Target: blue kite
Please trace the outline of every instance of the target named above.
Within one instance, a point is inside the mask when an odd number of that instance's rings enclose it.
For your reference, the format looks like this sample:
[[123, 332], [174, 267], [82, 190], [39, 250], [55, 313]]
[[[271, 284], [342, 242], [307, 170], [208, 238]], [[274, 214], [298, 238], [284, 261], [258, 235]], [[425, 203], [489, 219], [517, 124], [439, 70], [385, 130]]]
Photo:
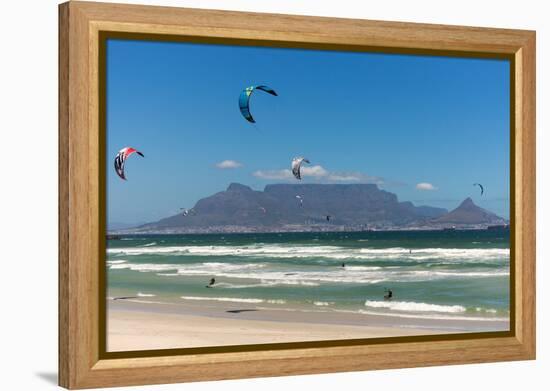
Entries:
[[480, 184], [478, 183], [474, 183], [473, 186], [478, 186], [480, 189], [481, 190], [481, 194], [479, 195], [483, 195], [484, 191], [484, 187]]
[[252, 116], [249, 109], [249, 103], [250, 97], [255, 90], [260, 90], [270, 94], [274, 96], [278, 96], [274, 90], [267, 86], [263, 85], [253, 86], [248, 87], [242, 91], [239, 97], [239, 106], [241, 113], [246, 120], [252, 123], [256, 122]]

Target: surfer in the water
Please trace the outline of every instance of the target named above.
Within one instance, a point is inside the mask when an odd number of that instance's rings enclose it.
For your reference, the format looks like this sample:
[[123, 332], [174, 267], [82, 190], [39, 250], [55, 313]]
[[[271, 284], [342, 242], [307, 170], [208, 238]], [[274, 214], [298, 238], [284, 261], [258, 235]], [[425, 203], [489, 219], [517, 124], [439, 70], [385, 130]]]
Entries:
[[344, 268], [346, 267], [346, 264], [344, 263], [342, 263], [341, 267]]
[[384, 296], [384, 300], [391, 300], [393, 296], [393, 293], [391, 289], [386, 289], [386, 294]]
[[215, 283], [215, 278], [211, 278], [210, 282], [209, 283], [206, 287], [207, 288], [211, 288]]

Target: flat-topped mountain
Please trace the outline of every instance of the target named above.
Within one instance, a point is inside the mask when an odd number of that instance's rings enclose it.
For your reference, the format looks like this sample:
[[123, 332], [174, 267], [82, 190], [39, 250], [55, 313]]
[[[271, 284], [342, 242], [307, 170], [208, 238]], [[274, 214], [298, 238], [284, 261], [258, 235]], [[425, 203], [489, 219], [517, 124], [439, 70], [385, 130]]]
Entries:
[[470, 224], [505, 224], [506, 222], [504, 219], [476, 205], [471, 198], [467, 198], [455, 209], [448, 213], [433, 220], [434, 223], [469, 225]]
[[446, 209], [414, 205], [410, 202], [399, 202], [395, 194], [380, 189], [375, 184], [281, 184], [267, 185], [263, 191], [256, 191], [242, 184], [232, 183], [227, 189], [198, 201], [190, 213], [185, 216], [180, 214], [140, 226], [137, 231], [174, 231], [191, 232], [244, 230], [248, 229], [262, 231], [308, 228], [308, 226], [353, 227], [367, 227], [374, 224], [379, 225], [397, 226], [410, 224], [416, 222], [426, 222], [431, 219], [440, 217], [447, 213]]

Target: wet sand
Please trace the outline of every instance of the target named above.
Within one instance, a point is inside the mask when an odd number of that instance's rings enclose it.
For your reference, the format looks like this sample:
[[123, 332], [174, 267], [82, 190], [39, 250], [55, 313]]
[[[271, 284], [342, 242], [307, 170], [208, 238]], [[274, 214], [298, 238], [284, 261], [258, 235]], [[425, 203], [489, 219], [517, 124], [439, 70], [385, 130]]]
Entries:
[[107, 300], [107, 351], [147, 350], [272, 343], [295, 342], [403, 336], [508, 330], [510, 322], [501, 320], [436, 319], [333, 311], [309, 311], [282, 309], [275, 306], [262, 306], [244, 303], [229, 303], [209, 301], [194, 302], [190, 301], [175, 304], [136, 299]]

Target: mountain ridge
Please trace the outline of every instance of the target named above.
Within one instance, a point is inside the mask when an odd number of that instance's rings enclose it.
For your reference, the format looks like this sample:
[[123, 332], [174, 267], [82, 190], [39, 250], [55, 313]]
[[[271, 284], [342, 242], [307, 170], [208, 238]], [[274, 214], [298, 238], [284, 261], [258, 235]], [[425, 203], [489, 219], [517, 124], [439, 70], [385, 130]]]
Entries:
[[157, 222], [143, 225], [142, 228], [163, 229], [177, 228], [235, 226], [258, 228], [264, 227], [281, 228], [290, 225], [315, 225], [350, 226], [389, 222], [393, 224], [405, 224], [431, 216], [442, 216], [447, 210], [440, 208], [424, 207], [417, 209], [411, 202], [399, 202], [395, 194], [382, 190], [373, 184], [282, 184], [266, 185], [262, 192], [238, 183], [231, 183], [225, 190], [199, 200], [193, 208], [193, 212], [185, 216], [181, 214], [162, 219]]
[[311, 231], [389, 229], [428, 227], [442, 227], [452, 224], [462, 225], [491, 224], [503, 223], [505, 220], [477, 206], [468, 198], [457, 208], [450, 212], [443, 208], [438, 208], [425, 205], [417, 206], [408, 201], [399, 201], [395, 194], [378, 188], [376, 184], [274, 184], [266, 185], [263, 190], [254, 190], [250, 187], [239, 183], [232, 183], [224, 190], [199, 200], [186, 216], [182, 213], [145, 224], [127, 231], [138, 233], [143, 232], [204, 233], [213, 232], [290, 232]]

